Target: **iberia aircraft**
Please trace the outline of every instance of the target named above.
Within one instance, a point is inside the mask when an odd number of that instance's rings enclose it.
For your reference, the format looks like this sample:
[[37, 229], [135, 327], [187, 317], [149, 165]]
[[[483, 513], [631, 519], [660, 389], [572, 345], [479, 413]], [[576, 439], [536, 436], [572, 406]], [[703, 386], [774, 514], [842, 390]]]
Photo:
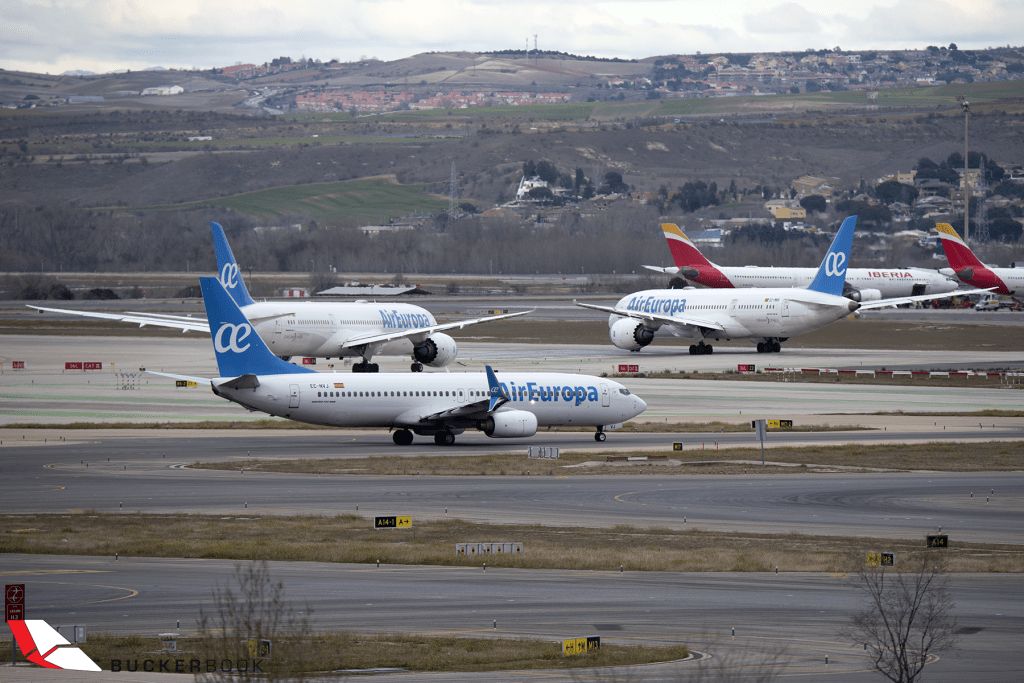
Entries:
[[[688, 337], [698, 342], [689, 347], [690, 354], [708, 354], [713, 352], [713, 345], [705, 343], [706, 339], [748, 338], [757, 345], [758, 352], [778, 352], [789, 337], [819, 329], [856, 311], [952, 296], [946, 293], [903, 297], [869, 302], [858, 302], [842, 296], [856, 216], [844, 220], [816, 274], [806, 289], [790, 287], [754, 287], [738, 289], [714, 289], [648, 290], [626, 296], [613, 307], [577, 303], [578, 306], [609, 312], [610, 339], [617, 348], [638, 351], [651, 343], [656, 336]], [[976, 293], [984, 290], [971, 290], [963, 293]]]
[[[665, 268], [654, 266], [643, 266], [647, 269], [673, 275], [679, 274], [689, 282], [712, 288], [778, 287], [806, 287], [816, 275], [816, 268], [746, 266], [742, 267], [718, 266], [708, 260], [676, 224], [664, 223], [661, 226], [676, 266]], [[913, 268], [880, 269], [848, 268], [843, 294], [846, 298], [860, 302], [873, 301], [888, 298], [951, 292], [960, 287], [958, 282], [934, 270]]]
[[215, 394], [252, 410], [305, 423], [346, 427], [386, 427], [394, 430], [393, 439], [397, 445], [411, 445], [414, 434], [433, 437], [437, 445], [453, 445], [456, 435], [477, 428], [489, 437], [529, 437], [541, 426], [579, 425], [596, 427], [595, 440], [606, 441], [605, 430], [617, 428], [646, 409], [646, 403], [621, 385], [608, 379], [582, 375], [553, 373], [502, 373], [500, 382], [489, 366], [484, 373], [435, 373], [423, 374], [381, 373], [356, 376], [317, 372], [279, 360], [267, 347], [216, 277], [201, 277], [201, 285], [220, 377], [212, 379], [165, 373], [152, 373], [183, 380], [210, 383]]
[[[531, 310], [439, 324], [427, 310], [415, 305], [403, 303], [378, 304], [365, 301], [343, 302], [254, 301], [248, 293], [222, 227], [216, 223], [211, 223], [221, 282], [275, 355], [285, 360], [295, 356], [328, 358], [361, 357], [361, 361], [352, 365], [353, 372], [377, 372], [380, 366], [370, 362], [373, 356], [412, 356], [412, 372], [421, 372], [424, 365], [443, 368], [456, 359], [457, 347], [454, 339], [442, 331], [528, 314]], [[207, 321], [191, 317], [135, 312], [110, 314], [28, 306], [38, 310], [114, 320], [124, 322], [167, 327], [190, 331], [211, 332]]]
[[1024, 269], [991, 267], [983, 264], [949, 224], [937, 222], [936, 226], [946, 256], [951, 268], [947, 270], [950, 275], [954, 275], [966, 284], [981, 288], [991, 288], [992, 293], [1010, 295], [1015, 298], [1024, 296]]

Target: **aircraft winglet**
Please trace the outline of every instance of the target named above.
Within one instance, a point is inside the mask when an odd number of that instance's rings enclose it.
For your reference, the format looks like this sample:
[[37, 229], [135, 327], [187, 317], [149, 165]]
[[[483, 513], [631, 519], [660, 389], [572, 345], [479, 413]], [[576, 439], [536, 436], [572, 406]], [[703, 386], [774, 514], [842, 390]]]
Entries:
[[490, 366], [485, 366], [489, 387], [489, 395], [490, 399], [488, 408], [488, 412], [492, 411], [497, 407], [510, 400], [502, 388]]

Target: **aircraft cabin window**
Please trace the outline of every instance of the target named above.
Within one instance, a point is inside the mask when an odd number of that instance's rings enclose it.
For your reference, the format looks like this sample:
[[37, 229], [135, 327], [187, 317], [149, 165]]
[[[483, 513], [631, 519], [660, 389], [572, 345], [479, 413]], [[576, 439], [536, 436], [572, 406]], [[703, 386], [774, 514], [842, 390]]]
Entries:
[[318, 392], [318, 397], [321, 397], [321, 392]]

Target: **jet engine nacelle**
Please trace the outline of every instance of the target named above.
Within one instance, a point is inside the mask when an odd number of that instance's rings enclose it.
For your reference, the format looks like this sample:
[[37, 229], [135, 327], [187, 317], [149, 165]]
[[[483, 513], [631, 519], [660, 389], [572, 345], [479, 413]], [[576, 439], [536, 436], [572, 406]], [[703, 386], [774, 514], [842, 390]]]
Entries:
[[503, 438], [528, 437], [536, 434], [538, 425], [537, 417], [531, 412], [519, 410], [509, 410], [495, 413], [479, 423], [479, 427], [488, 437]]
[[630, 318], [623, 318], [614, 323], [610, 329], [610, 338], [613, 344], [618, 348], [626, 350], [637, 350], [650, 344], [654, 337], [654, 330], [646, 329], [642, 323]]
[[845, 297], [858, 302], [876, 301], [882, 299], [882, 294], [880, 290], [867, 288], [868, 289], [854, 290], [850, 291], [844, 294]]
[[444, 333], [435, 333], [413, 348], [413, 356], [416, 361], [432, 367], [444, 367], [455, 359], [457, 352], [457, 346], [454, 339]]

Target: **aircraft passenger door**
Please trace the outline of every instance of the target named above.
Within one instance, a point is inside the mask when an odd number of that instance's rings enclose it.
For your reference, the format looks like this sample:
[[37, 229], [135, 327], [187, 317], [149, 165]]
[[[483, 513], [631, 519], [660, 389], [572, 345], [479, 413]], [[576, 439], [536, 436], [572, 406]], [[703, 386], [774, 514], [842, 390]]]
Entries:
[[298, 408], [300, 400], [299, 384], [291, 384], [289, 387], [289, 408]]
[[607, 408], [610, 404], [610, 394], [609, 389], [607, 384], [601, 383], [600, 385], [602, 406]]
[[457, 389], [457, 399], [459, 404], [465, 403], [466, 399], [466, 390], [461, 388]]
[[783, 322], [788, 322], [790, 315], [790, 309], [789, 311], [790, 301], [788, 300], [783, 300], [782, 305], [782, 314]]
[[330, 331], [333, 335], [337, 330], [337, 322], [334, 314], [329, 314]]
[[736, 313], [738, 300], [734, 299], [730, 302], [729, 309], [729, 313], [730, 317], [734, 318], [736, 317]]
[[274, 335], [281, 335], [283, 327], [282, 321], [279, 317], [275, 321], [275, 328]]

